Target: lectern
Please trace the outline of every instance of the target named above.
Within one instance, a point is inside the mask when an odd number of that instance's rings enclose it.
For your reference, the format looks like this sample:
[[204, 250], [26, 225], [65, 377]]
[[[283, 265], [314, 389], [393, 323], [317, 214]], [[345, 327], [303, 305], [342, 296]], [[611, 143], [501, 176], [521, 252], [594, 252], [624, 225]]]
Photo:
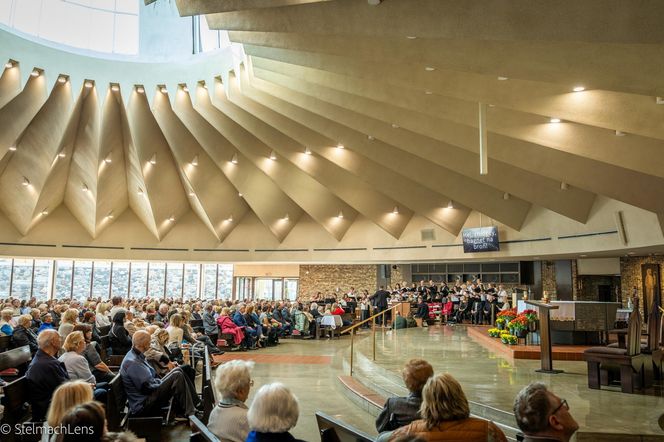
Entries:
[[564, 372], [562, 370], [554, 370], [552, 362], [552, 350], [550, 324], [550, 310], [558, 309], [558, 306], [538, 301], [527, 300], [524, 302], [537, 308], [540, 321], [540, 342], [541, 364], [541, 369], [535, 371], [543, 373], [555, 374]]

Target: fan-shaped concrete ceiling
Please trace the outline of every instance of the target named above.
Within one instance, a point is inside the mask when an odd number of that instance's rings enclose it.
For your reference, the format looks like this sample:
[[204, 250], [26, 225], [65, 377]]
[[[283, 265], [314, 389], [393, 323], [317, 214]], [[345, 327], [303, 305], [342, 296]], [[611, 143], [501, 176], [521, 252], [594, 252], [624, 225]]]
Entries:
[[[177, 0], [181, 15], [207, 14], [209, 27], [228, 31], [231, 41], [244, 45], [245, 63], [213, 80], [143, 92], [91, 83], [73, 91], [71, 82], [57, 82], [50, 91], [43, 75], [31, 77], [22, 88], [16, 71], [34, 66], [7, 65], [0, 81], [0, 208], [21, 235], [27, 235], [62, 203], [94, 241], [129, 208], [158, 245], [180, 221], [192, 212], [221, 248], [237, 226], [259, 222], [278, 244], [307, 245], [307, 233], [294, 231], [295, 226], [315, 224], [338, 244], [348, 247], [363, 243], [346, 235], [353, 225], [378, 227], [392, 239], [389, 245], [422, 244], [403, 232], [429, 225], [446, 233], [450, 244], [464, 226], [477, 224], [471, 214], [479, 213], [513, 233], [527, 230], [530, 238], [557, 230], [594, 232], [614, 225], [614, 212], [633, 209], [634, 229], [648, 229], [638, 245], [661, 245], [664, 215], [664, 98], [664, 5], [657, 0], [633, 3], [617, 0], [558, 1], [530, 0], [385, 0], [377, 3], [360, 0]], [[486, 131], [486, 173], [480, 174], [480, 135]], [[625, 248], [625, 241], [609, 245], [609, 249]], [[385, 241], [368, 235], [373, 246]]]

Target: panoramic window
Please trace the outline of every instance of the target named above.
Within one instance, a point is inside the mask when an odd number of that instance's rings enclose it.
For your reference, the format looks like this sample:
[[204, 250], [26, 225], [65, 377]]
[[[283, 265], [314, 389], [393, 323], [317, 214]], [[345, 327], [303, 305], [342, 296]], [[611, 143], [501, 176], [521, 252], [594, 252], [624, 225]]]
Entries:
[[99, 52], [132, 55], [138, 54], [139, 42], [139, 0], [0, 0], [0, 23], [21, 32], [68, 46]]

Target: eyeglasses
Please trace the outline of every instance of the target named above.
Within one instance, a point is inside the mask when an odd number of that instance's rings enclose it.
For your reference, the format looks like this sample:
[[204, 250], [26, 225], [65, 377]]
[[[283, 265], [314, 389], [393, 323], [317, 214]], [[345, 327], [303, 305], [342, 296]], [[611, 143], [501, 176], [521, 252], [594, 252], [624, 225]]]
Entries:
[[252, 380], [254, 379], [250, 380], [249, 384], [250, 386], [254, 386], [254, 380]]
[[569, 406], [566, 400], [564, 399], [563, 399], [560, 404], [551, 414], [551, 415], [555, 415], [562, 407], [565, 407], [566, 410], [569, 410]]

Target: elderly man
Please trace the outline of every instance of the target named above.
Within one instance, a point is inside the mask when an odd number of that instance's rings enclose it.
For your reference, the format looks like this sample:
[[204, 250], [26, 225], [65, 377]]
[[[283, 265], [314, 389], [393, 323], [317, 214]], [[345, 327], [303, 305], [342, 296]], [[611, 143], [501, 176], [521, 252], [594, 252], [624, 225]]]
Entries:
[[134, 415], [145, 415], [156, 414], [162, 405], [166, 403], [172, 396], [177, 409], [183, 416], [187, 417], [195, 414], [196, 410], [195, 402], [199, 402], [194, 386], [184, 373], [181, 368], [177, 367], [172, 370], [162, 378], [158, 378], [156, 372], [146, 360], [144, 353], [150, 346], [151, 336], [145, 331], [139, 330], [134, 333], [132, 341], [132, 348], [122, 361], [120, 372], [128, 400], [130, 413]]
[[63, 363], [59, 361], [55, 357], [60, 349], [61, 345], [60, 337], [57, 331], [52, 329], [48, 329], [41, 332], [38, 336], [38, 343], [39, 349], [36, 353], [28, 368], [25, 376], [27, 380], [28, 392], [28, 397], [32, 407], [32, 420], [38, 422], [44, 420], [47, 411], [53, 394], [57, 387], [69, 379], [67, 371]]
[[579, 425], [569, 412], [567, 401], [558, 397], [547, 389], [543, 383], [532, 383], [520, 391], [514, 401], [514, 412], [518, 426], [525, 435], [524, 442], [547, 441], [558, 441], [567, 442], [578, 429]]
[[169, 305], [165, 303], [162, 303], [159, 307], [159, 308], [155, 316], [155, 321], [161, 322], [165, 325], [169, 320]]

